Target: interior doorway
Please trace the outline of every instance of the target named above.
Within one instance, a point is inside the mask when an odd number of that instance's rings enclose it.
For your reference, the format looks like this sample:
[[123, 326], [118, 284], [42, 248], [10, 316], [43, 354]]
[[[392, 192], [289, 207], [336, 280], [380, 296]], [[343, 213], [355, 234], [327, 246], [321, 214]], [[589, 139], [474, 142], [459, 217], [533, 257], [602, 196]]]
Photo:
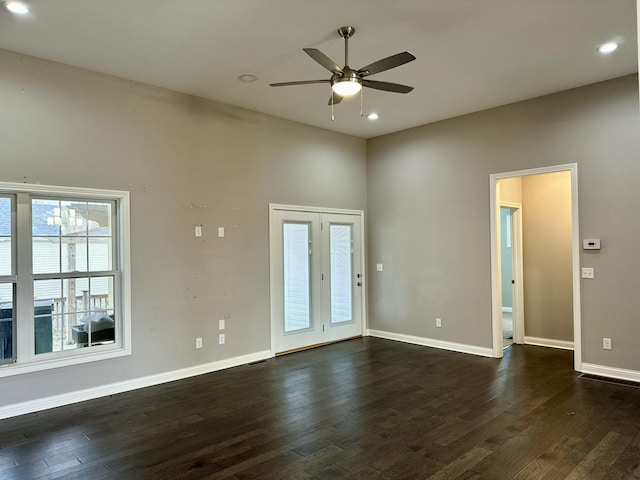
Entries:
[[[559, 348], [569, 348], [574, 350], [574, 369], [581, 371], [581, 345], [579, 247], [577, 164], [571, 164], [490, 175], [490, 192], [492, 307], [492, 340], [494, 357], [502, 358], [505, 338], [509, 334], [508, 313], [515, 313], [513, 320], [513, 343], [528, 343]], [[526, 201], [519, 206], [510, 204], [506, 190], [509, 180], [522, 177], [523, 184], [534, 185], [545, 177], [566, 178], [567, 219], [562, 227], [567, 231], [566, 249], [568, 253], [562, 260], [564, 266], [561, 274], [549, 274], [541, 270], [540, 265], [546, 262], [548, 268], [554, 267], [556, 246], [558, 234], [555, 224], [547, 222], [546, 214], [557, 207], [553, 202], [545, 202], [544, 196], [538, 195], [538, 201], [544, 206], [537, 209], [536, 218], [527, 207]], [[527, 225], [531, 225], [534, 217], [538, 223], [536, 228], [525, 227], [528, 232], [548, 236], [544, 242], [529, 233], [520, 236], [520, 255], [528, 257], [527, 275], [522, 268], [522, 280], [518, 282], [516, 274], [512, 273], [512, 312], [508, 312], [507, 288], [509, 272], [503, 269], [503, 263], [511, 262], [513, 270], [517, 268], [515, 250], [512, 256], [504, 256], [503, 247], [507, 239], [502, 237], [510, 235], [511, 244], [514, 251], [516, 215], [520, 217], [519, 233], [522, 232], [522, 209], [527, 210]], [[540, 318], [551, 316], [562, 310], [555, 301], [555, 285], [561, 279], [570, 297], [563, 297], [568, 305], [564, 318], [571, 319], [564, 332], [572, 341], [554, 340], [553, 332], [549, 335], [550, 339], [533, 336], [532, 332], [540, 331]], [[519, 296], [522, 303], [525, 297], [523, 286], [527, 283], [527, 326], [525, 334], [525, 303], [517, 304], [515, 299]], [[555, 328], [554, 322], [549, 322], [544, 328]], [[543, 175], [557, 173], [562, 175]], [[562, 334], [556, 338], [564, 338]], [[510, 225], [507, 231], [507, 221]]]
[[279, 354], [362, 335], [364, 303], [363, 213], [358, 211], [331, 210], [277, 205], [270, 205], [271, 324], [272, 328], [272, 352]]
[[522, 204], [513, 202], [500, 201], [500, 240], [502, 300], [501, 304], [503, 349], [515, 344], [524, 344], [523, 273], [522, 242]]

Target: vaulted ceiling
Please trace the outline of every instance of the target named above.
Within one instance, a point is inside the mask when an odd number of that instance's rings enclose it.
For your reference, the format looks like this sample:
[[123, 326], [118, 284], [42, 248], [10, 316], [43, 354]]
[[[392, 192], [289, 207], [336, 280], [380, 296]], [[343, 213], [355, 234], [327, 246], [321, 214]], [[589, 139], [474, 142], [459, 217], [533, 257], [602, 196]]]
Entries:
[[[366, 138], [637, 72], [636, 0], [154, 0], [25, 0], [31, 13], [19, 17], [0, 8], [0, 48], [6, 49], [166, 88], [308, 124]], [[302, 51], [303, 47], [318, 48], [342, 67], [345, 46], [335, 30], [348, 24], [357, 30], [350, 42], [350, 67], [357, 68], [406, 49], [417, 57], [416, 61], [376, 75], [373, 79], [410, 85], [416, 88], [408, 95], [365, 89], [362, 97], [364, 113], [376, 112], [381, 116], [375, 122], [360, 116], [360, 95], [349, 98], [334, 107], [334, 122], [327, 102], [331, 88], [325, 84], [272, 88], [269, 83], [286, 81], [329, 78], [330, 74]], [[621, 48], [606, 57], [595, 52], [599, 43], [616, 40]], [[237, 80], [243, 74], [255, 75], [258, 80], [247, 83]]]

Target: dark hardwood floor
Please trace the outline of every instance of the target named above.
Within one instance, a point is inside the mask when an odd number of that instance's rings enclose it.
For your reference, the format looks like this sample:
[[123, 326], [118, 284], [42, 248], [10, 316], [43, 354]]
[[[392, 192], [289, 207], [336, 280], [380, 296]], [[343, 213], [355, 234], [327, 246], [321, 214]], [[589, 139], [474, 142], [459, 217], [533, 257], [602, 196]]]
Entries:
[[263, 362], [51, 410], [0, 421], [0, 476], [1, 480], [30, 479], [300, 479], [539, 479], [640, 479], [640, 389], [579, 378], [572, 369], [572, 352], [529, 346], [514, 346], [501, 361], [372, 338], [363, 338], [280, 357]]

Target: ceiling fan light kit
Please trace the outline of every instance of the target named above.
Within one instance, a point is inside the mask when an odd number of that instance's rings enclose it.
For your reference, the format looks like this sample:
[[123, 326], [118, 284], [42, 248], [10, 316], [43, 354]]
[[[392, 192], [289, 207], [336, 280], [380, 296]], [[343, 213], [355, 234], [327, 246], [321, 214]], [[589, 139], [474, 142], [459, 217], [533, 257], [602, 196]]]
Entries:
[[395, 83], [368, 80], [368, 76], [394, 68], [413, 61], [416, 57], [408, 52], [404, 52], [379, 60], [357, 70], [349, 68], [348, 40], [355, 32], [355, 28], [348, 26], [338, 28], [338, 34], [345, 40], [345, 59], [344, 66], [340, 67], [332, 60], [319, 50], [314, 48], [307, 48], [303, 49], [311, 58], [332, 73], [330, 79], [283, 82], [269, 84], [274, 87], [310, 84], [329, 83], [332, 91], [328, 104], [332, 106], [341, 102], [343, 98], [358, 93], [364, 87], [390, 92], [407, 94], [414, 89], [412, 87]]
[[332, 81], [331, 88], [336, 94], [343, 97], [350, 96], [355, 94], [361, 90], [362, 86], [359, 80], [354, 78], [339, 78]]

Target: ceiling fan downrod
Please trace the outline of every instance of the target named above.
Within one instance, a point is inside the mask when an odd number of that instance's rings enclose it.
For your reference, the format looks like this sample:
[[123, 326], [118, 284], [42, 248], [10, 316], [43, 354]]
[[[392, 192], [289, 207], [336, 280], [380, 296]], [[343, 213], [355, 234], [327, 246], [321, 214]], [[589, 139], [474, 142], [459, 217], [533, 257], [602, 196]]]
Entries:
[[348, 54], [348, 41], [350, 37], [352, 37], [355, 32], [355, 28], [350, 26], [344, 26], [338, 29], [339, 34], [345, 41], [345, 67], [349, 67]]

